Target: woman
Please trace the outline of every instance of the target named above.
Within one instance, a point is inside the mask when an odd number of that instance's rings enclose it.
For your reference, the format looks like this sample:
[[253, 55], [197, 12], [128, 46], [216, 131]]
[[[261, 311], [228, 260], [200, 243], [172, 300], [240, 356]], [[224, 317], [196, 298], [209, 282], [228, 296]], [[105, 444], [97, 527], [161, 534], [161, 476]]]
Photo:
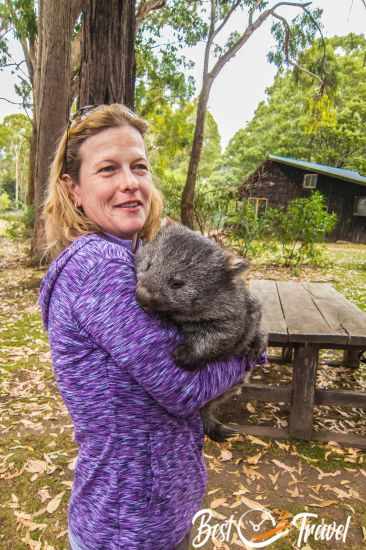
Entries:
[[137, 236], [150, 240], [159, 228], [162, 203], [160, 194], [153, 184], [144, 142], [145, 122], [123, 106], [116, 104], [86, 109], [78, 113], [60, 141], [51, 169], [48, 195], [44, 209], [48, 252], [56, 257], [42, 282], [40, 300], [45, 328], [48, 332], [54, 370], [60, 392], [72, 418], [79, 450], [68, 516], [71, 548], [85, 550], [182, 550], [188, 548], [192, 518], [199, 509], [205, 492], [207, 477], [202, 451], [204, 438], [199, 409], [243, 378], [247, 362], [235, 358], [229, 361], [211, 363], [204, 369], [191, 373], [178, 368], [170, 357], [181, 337], [176, 328], [143, 311], [135, 300], [134, 250], [140, 243]]

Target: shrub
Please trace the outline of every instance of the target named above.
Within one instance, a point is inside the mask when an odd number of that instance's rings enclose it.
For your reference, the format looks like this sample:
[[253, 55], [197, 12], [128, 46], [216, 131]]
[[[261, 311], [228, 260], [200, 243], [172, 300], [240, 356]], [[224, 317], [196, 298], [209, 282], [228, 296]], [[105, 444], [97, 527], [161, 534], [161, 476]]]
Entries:
[[317, 264], [322, 260], [322, 252], [321, 248], [315, 245], [324, 241], [326, 234], [330, 233], [334, 228], [337, 220], [336, 214], [332, 213], [328, 213], [324, 197], [319, 191], [315, 191], [309, 198], [304, 198], [296, 199], [290, 202], [286, 210], [282, 209], [271, 209], [267, 214], [268, 227], [270, 228], [270, 232], [279, 240], [282, 248], [282, 258], [285, 264], [295, 266], [306, 263]]
[[5, 235], [9, 238], [13, 240], [20, 240], [30, 238], [31, 236], [34, 224], [34, 207], [26, 207], [23, 211], [19, 219], [10, 222], [7, 227], [5, 231]]
[[239, 202], [237, 206], [228, 212], [226, 219], [226, 226], [231, 228], [236, 239], [239, 239], [240, 245], [240, 253], [246, 256], [252, 257], [263, 252], [265, 247], [263, 240], [264, 235], [268, 232], [268, 219], [267, 214], [257, 215], [255, 207], [250, 201], [245, 200], [244, 202]]
[[9, 196], [6, 192], [2, 192], [0, 195], [0, 212], [2, 212], [10, 209], [11, 203], [10, 197]]

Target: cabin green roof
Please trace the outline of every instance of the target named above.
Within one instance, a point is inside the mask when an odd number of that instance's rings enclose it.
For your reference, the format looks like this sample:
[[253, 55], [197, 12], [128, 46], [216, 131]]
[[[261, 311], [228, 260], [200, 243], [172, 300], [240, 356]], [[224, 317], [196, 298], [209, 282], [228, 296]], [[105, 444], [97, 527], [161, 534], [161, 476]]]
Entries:
[[269, 155], [269, 159], [280, 164], [284, 164], [290, 166], [309, 172], [321, 174], [338, 179], [362, 185], [366, 185], [366, 177], [362, 176], [357, 172], [349, 170], [337, 168], [325, 165], [304, 161], [286, 157], [282, 157], [273, 155]]

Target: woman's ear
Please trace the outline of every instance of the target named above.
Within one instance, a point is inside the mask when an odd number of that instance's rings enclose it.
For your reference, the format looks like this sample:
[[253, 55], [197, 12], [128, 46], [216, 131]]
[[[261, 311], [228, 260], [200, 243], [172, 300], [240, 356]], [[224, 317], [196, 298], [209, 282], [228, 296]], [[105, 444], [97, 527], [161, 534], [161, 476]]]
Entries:
[[79, 184], [74, 181], [71, 177], [71, 176], [67, 174], [63, 174], [61, 177], [62, 181], [64, 181], [70, 192], [74, 203], [76, 207], [82, 206], [80, 192], [80, 188]]

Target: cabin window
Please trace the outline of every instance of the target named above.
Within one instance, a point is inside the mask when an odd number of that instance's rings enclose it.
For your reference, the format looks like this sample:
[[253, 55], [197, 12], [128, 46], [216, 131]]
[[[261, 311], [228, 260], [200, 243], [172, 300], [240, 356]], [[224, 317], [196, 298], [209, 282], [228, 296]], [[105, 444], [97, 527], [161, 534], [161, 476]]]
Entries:
[[308, 173], [310, 174], [305, 174], [303, 177], [303, 188], [306, 189], [315, 189], [317, 186], [318, 178], [318, 174]]
[[268, 198], [258, 197], [249, 197], [248, 200], [254, 205], [255, 209], [256, 217], [260, 216], [264, 214], [267, 208], [268, 204]]

